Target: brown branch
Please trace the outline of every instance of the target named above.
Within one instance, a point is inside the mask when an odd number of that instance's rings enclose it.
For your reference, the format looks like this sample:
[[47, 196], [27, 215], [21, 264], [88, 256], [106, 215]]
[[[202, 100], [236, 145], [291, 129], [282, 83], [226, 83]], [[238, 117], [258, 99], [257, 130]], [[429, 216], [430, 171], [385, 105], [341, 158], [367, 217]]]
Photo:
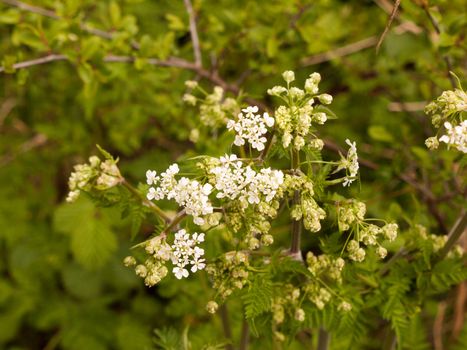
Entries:
[[428, 102], [424, 101], [419, 101], [421, 102], [390, 102], [388, 105], [388, 110], [392, 112], [412, 112], [423, 111]]
[[[308, 57], [301, 60], [301, 66], [309, 66], [333, 60], [337, 58], [344, 57], [363, 50], [368, 49], [378, 44], [378, 36], [372, 36], [353, 43], [351, 43], [335, 49]], [[420, 33], [420, 29], [416, 26], [409, 22], [404, 22], [394, 28], [394, 31], [399, 34], [402, 34], [406, 32], [411, 32], [415, 34]]]
[[196, 21], [196, 17], [190, 0], [184, 0], [184, 3], [189, 17], [189, 21], [190, 33], [192, 41], [194, 56], [195, 60], [195, 64], [200, 67], [202, 66], [202, 59], [199, 40], [197, 29]]
[[[67, 60], [67, 56], [63, 55], [55, 54], [50, 54], [52, 55], [45, 56], [41, 58], [20, 62], [13, 65], [13, 69], [20, 69], [27, 68], [32, 66], [44, 64], [49, 63], [54, 61]], [[0, 73], [5, 71], [5, 67], [0, 67]]]
[[350, 44], [340, 47], [336, 49], [321, 53], [305, 58], [301, 60], [301, 66], [308, 66], [330, 61], [334, 59], [346, 56], [375, 46], [377, 44], [378, 40], [376, 36], [372, 36]]
[[443, 341], [442, 337], [443, 333], [443, 325], [445, 321], [445, 315], [447, 306], [445, 301], [444, 301], [438, 304], [438, 310], [433, 326], [433, 337], [434, 349], [437, 350], [442, 350], [444, 349], [443, 345]]
[[[39, 7], [28, 4], [20, 1], [14, 0], [0, 0], [2, 2], [10, 6], [16, 7], [21, 10], [26, 11], [37, 14], [56, 20], [63, 20], [64, 18], [59, 16], [53, 11], [49, 10]], [[82, 30], [94, 35], [107, 39], [111, 40], [114, 38], [114, 34], [99, 29], [93, 28], [88, 25], [84, 23], [80, 23], [80, 27]], [[131, 41], [130, 45], [131, 45], [134, 50], [139, 50], [140, 46], [136, 41]]]
[[396, 0], [389, 19], [383, 32], [380, 37], [376, 46], [376, 52], [379, 52], [380, 47], [386, 36], [395, 17], [396, 17], [397, 11], [400, 5], [401, 1], [402, 0]]
[[0, 160], [0, 167], [2, 167], [13, 161], [15, 159], [20, 155], [28, 152], [34, 149], [44, 145], [48, 140], [48, 139], [45, 135], [41, 134], [38, 134], [33, 137], [22, 144], [17, 152], [13, 154], [8, 154], [2, 158]]
[[243, 319], [242, 323], [241, 336], [240, 341], [240, 345], [239, 349], [242, 350], [246, 350], [248, 349], [249, 341], [249, 327], [248, 323], [246, 319]]
[[225, 337], [228, 342], [225, 346], [225, 350], [232, 350], [234, 349], [232, 343], [231, 345], [232, 339], [232, 333], [229, 316], [227, 306], [225, 303], [220, 306], [219, 311], [221, 312], [219, 312], [221, 319], [223, 331]]

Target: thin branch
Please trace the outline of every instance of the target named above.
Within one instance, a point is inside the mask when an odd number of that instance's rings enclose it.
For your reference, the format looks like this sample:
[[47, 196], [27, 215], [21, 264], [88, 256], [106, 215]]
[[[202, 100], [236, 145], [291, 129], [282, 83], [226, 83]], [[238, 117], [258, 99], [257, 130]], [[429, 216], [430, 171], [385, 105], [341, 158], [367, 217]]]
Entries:
[[20, 1], [12, 0], [0, 0], [2, 2], [8, 5], [16, 7], [22, 10], [38, 14], [47, 17], [55, 19], [60, 19], [60, 15], [59, 17], [54, 11], [49, 10], [39, 7], [27, 4]]
[[[64, 18], [59, 16], [53, 11], [49, 10], [39, 7], [27, 4], [23, 2], [15, 0], [0, 0], [2, 2], [10, 6], [18, 7], [21, 10], [26, 11], [37, 14], [56, 20], [63, 20]], [[84, 23], [80, 23], [80, 27], [82, 30], [94, 35], [107, 39], [111, 40], [114, 38], [114, 34], [99, 29], [93, 28], [88, 25]], [[130, 44], [134, 50], [140, 50], [140, 45], [135, 41], [131, 41]]]
[[[421, 6], [432, 24], [437, 34], [440, 35], [441, 33], [441, 29], [440, 25], [436, 19], [431, 13], [427, 4], [423, 3]], [[453, 77], [449, 72], [453, 71], [453, 67], [452, 62], [450, 56], [444, 54], [443, 59], [445, 62], [447, 70], [447, 75], [453, 88], [457, 88], [456, 82], [455, 81]]]
[[[356, 42], [345, 45], [336, 49], [321, 53], [302, 59], [301, 64], [303, 66], [309, 66], [333, 60], [337, 58], [344, 57], [363, 50], [368, 49], [378, 44], [378, 36], [372, 36], [367, 38], [360, 40]], [[411, 32], [417, 35], [420, 31], [419, 28], [413, 25], [409, 22], [404, 22], [393, 29], [398, 34], [402, 34], [406, 32]]]
[[166, 228], [162, 231], [160, 235], [162, 236], [166, 236], [171, 230], [178, 226], [179, 223], [187, 216], [185, 208], [179, 212], [177, 214], [169, 223], [168, 221]]
[[[27, 68], [32, 66], [44, 64], [49, 63], [54, 61], [67, 60], [67, 56], [63, 55], [56, 54], [52, 54], [41, 58], [25, 61], [17, 63], [12, 66], [13, 69], [20, 69]], [[0, 67], [0, 73], [5, 71], [5, 67]]]
[[376, 46], [376, 52], [379, 52], [380, 47], [386, 36], [395, 17], [396, 17], [397, 11], [400, 5], [401, 1], [402, 0], [396, 0], [391, 13], [389, 19], [383, 32], [380, 37]]
[[334, 59], [346, 56], [375, 46], [377, 44], [378, 40], [376, 36], [372, 36], [350, 44], [340, 47], [336, 49], [321, 53], [302, 59], [301, 64], [303, 66], [308, 66], [330, 61]]
[[422, 101], [418, 102], [390, 102], [387, 107], [389, 111], [394, 112], [412, 112], [423, 111], [425, 107], [428, 103], [427, 101]]
[[448, 239], [446, 243], [441, 250], [437, 258], [437, 261], [442, 261], [445, 257], [466, 231], [467, 225], [467, 210], [463, 209], [462, 211], [448, 235]]
[[190, 0], [184, 0], [185, 7], [189, 17], [189, 21], [190, 33], [192, 41], [193, 48], [195, 61], [195, 64], [200, 67], [202, 66], [202, 60], [199, 39], [197, 29], [196, 21], [196, 17]]
[[13, 154], [8, 154], [1, 158], [0, 159], [0, 167], [2, 167], [8, 164], [18, 157], [20, 155], [28, 152], [34, 149], [42, 146], [45, 145], [48, 140], [47, 136], [46, 136], [42, 134], [38, 134], [33, 137], [22, 144], [17, 152]]

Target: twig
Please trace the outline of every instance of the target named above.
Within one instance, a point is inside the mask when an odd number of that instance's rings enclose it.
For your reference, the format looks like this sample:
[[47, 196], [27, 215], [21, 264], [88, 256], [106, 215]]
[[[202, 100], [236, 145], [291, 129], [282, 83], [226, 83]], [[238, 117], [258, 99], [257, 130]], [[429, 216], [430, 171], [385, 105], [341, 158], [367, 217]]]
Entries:
[[[351, 43], [335, 49], [308, 57], [301, 60], [301, 66], [309, 66], [333, 60], [337, 58], [344, 57], [363, 50], [368, 49], [378, 44], [378, 36], [372, 36], [353, 43]], [[406, 32], [412, 32], [416, 34], [420, 32], [419, 28], [411, 24], [411, 22], [404, 22], [394, 28], [394, 31], [399, 34], [402, 34]]]
[[[58, 16], [54, 11], [49, 10], [39, 7], [27, 4], [23, 2], [14, 0], [0, 0], [2, 2], [8, 5], [16, 7], [22, 10], [37, 14], [56, 20], [61, 20], [65, 18]], [[93, 28], [84, 23], [81, 23], [80, 26], [81, 29], [91, 34], [110, 40], [114, 38], [114, 34], [99, 29]], [[140, 50], [140, 45], [136, 42], [131, 40], [130, 44], [133, 49]]]
[[375, 46], [377, 44], [378, 40], [376, 36], [372, 36], [356, 42], [340, 47], [336, 49], [321, 53], [317, 54], [313, 56], [302, 59], [301, 64], [303, 66], [308, 66], [317, 64], [329, 61], [337, 58], [346, 56]]
[[[440, 35], [441, 33], [441, 29], [440, 25], [436, 19], [432, 15], [429, 9], [428, 4], [424, 2], [421, 5], [423, 9], [433, 26], [437, 34]], [[443, 59], [445, 62], [447, 70], [447, 75], [453, 88], [457, 88], [456, 83], [453, 77], [449, 72], [453, 71], [453, 67], [451, 59], [448, 55], [444, 55]]]
[[2, 167], [6, 165], [12, 161], [20, 155], [28, 152], [33, 149], [44, 145], [48, 140], [48, 139], [45, 135], [41, 134], [37, 134], [29, 140], [25, 142], [22, 144], [17, 152], [13, 154], [8, 154], [2, 158], [0, 160], [0, 167]]
[[189, 21], [190, 33], [192, 41], [193, 48], [195, 61], [195, 64], [200, 67], [202, 66], [202, 59], [199, 40], [196, 23], [196, 17], [194, 13], [192, 5], [190, 0], [184, 0], [184, 3], [189, 17]]
[[461, 237], [466, 231], [467, 223], [467, 210], [463, 209], [462, 211], [448, 235], [448, 239], [446, 243], [441, 250], [437, 257], [436, 261], [440, 261], [444, 259], [444, 258], [449, 252]]
[[38, 14], [47, 17], [55, 19], [60, 19], [60, 17], [53, 11], [49, 10], [39, 7], [27, 4], [20, 1], [12, 0], [0, 0], [1, 1], [6, 4], [12, 6], [19, 8], [19, 9]]
[[[41, 58], [20, 62], [13, 65], [13, 69], [20, 69], [27, 68], [32, 66], [44, 64], [49, 63], [54, 61], [67, 60], [67, 56], [63, 55], [55, 54], [50, 54], [52, 55], [45, 56]], [[5, 67], [0, 67], [0, 73], [5, 71]], [[5, 0], [0, 0], [0, 1], [4, 1]]]
[[389, 19], [383, 32], [380, 37], [376, 46], [376, 52], [379, 52], [380, 47], [386, 36], [395, 17], [396, 17], [397, 11], [400, 5], [401, 1], [402, 0], [396, 0], [391, 13]]
[[428, 102], [424, 101], [419, 101], [421, 102], [392, 102], [388, 104], [388, 110], [392, 112], [412, 112], [423, 111]]
[[231, 345], [232, 339], [232, 334], [229, 317], [228, 312], [227, 306], [225, 303], [220, 306], [219, 314], [220, 314], [223, 329], [224, 335], [226, 339], [229, 343], [225, 346], [226, 350], [232, 350], [234, 349], [232, 343]]
[[179, 212], [176, 215], [167, 225], [165, 229], [161, 232], [161, 236], [165, 236], [173, 229], [187, 216], [185, 208]]

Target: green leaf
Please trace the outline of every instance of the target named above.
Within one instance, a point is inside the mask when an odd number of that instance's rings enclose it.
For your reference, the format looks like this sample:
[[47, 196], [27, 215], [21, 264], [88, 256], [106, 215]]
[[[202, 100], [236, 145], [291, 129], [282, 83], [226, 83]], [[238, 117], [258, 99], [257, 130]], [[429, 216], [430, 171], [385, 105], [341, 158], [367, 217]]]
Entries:
[[71, 250], [76, 260], [84, 266], [91, 269], [97, 268], [105, 264], [116, 249], [117, 245], [117, 241], [104, 214], [103, 210], [97, 210], [90, 201], [82, 197], [74, 203], [61, 205], [56, 211], [54, 217], [54, 226], [56, 230], [69, 234], [71, 238]]
[[18, 10], [14, 9], [7, 9], [9, 10], [2, 11], [0, 14], [0, 23], [7, 24], [15, 24], [19, 22], [20, 18], [20, 14]]
[[243, 301], [245, 305], [245, 316], [248, 320], [256, 317], [264, 312], [271, 310], [271, 300], [273, 295], [272, 286], [272, 282], [268, 275], [263, 275], [257, 274], [254, 278], [250, 283], [250, 287], [242, 297]]
[[369, 127], [368, 132], [369, 136], [375, 140], [385, 142], [393, 142], [394, 140], [393, 136], [387, 131], [385, 127], [378, 125], [374, 125]]

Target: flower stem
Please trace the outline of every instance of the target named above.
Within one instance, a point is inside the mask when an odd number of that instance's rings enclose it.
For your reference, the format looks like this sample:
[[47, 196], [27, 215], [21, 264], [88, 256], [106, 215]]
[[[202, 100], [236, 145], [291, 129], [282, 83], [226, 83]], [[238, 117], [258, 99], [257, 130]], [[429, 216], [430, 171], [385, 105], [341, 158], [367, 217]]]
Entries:
[[229, 343], [225, 345], [225, 349], [228, 350], [233, 350], [233, 347], [231, 343], [232, 341], [232, 334], [229, 317], [228, 312], [227, 306], [225, 303], [221, 305], [220, 310], [220, 316], [221, 318], [224, 335], [226, 339]]
[[145, 205], [151, 209], [154, 213], [164, 220], [167, 224], [171, 222], [171, 220], [164, 212], [164, 211], [155, 204], [147, 199], [132, 185], [125, 179], [122, 182], [123, 186], [124, 186], [134, 195], [140, 199], [143, 203]]
[[249, 328], [248, 323], [246, 319], [243, 319], [242, 326], [241, 334], [240, 345], [239, 349], [242, 350], [246, 350], [248, 349], [249, 341]]
[[[302, 219], [292, 222], [292, 239], [290, 251], [291, 255], [296, 259], [301, 260], [300, 248], [300, 244], [302, 229]], [[299, 152], [293, 149], [292, 154], [292, 168], [296, 173], [300, 169], [300, 165]], [[293, 205], [300, 205], [301, 195], [300, 191], [297, 190], [294, 192]]]

